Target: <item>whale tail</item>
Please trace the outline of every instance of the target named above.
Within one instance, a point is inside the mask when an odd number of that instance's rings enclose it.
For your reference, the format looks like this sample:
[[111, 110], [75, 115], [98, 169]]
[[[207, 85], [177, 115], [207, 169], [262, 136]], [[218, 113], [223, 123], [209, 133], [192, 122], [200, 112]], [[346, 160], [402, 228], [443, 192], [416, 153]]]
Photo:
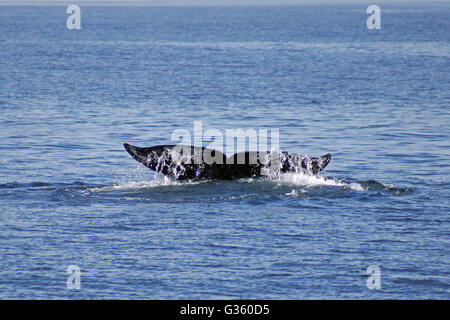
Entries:
[[[125, 143], [124, 146], [127, 152], [136, 160], [151, 169], [166, 176], [173, 177], [178, 180], [187, 179], [232, 179], [265, 175], [265, 170], [267, 168], [266, 157], [267, 153], [249, 152], [238, 153], [227, 158], [222, 152], [216, 150], [203, 147], [183, 145], [161, 145], [144, 148], [136, 147]], [[280, 172], [296, 172], [299, 170], [309, 174], [317, 174], [327, 166], [331, 159], [331, 154], [327, 154], [321, 157], [311, 158], [304, 156], [283, 152]]]
[[[178, 180], [189, 179], [208, 179], [216, 177], [226, 179], [226, 173], [223, 169], [226, 157], [222, 152], [215, 150], [203, 147], [184, 145], [161, 145], [143, 148], [133, 146], [125, 142], [124, 147], [129, 154], [136, 160], [151, 169], [166, 176], [172, 177]], [[203, 159], [203, 155], [208, 158]]]
[[130, 145], [131, 144], [124, 143], [124, 147], [126, 150], [134, 159], [143, 164], [146, 165], [148, 154], [149, 156], [150, 150], [147, 148], [141, 148]]
[[311, 158], [311, 167], [313, 174], [317, 174], [321, 171], [328, 165], [331, 160], [331, 154], [329, 153], [325, 155], [320, 157], [315, 158]]

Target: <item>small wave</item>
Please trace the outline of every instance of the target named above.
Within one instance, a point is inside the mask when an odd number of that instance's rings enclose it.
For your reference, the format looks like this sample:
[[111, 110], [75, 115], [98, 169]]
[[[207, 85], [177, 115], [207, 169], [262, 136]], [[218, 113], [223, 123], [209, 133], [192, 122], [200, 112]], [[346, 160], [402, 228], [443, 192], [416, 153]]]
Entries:
[[[242, 184], [244, 183], [249, 184], [270, 182], [275, 184], [274, 188], [276, 189], [284, 186], [303, 187], [302, 189], [294, 188], [289, 192], [285, 193], [286, 196], [296, 196], [307, 191], [305, 188], [322, 187], [339, 187], [345, 190], [362, 191], [377, 191], [399, 195], [408, 194], [414, 190], [411, 188], [405, 188], [397, 187], [391, 184], [384, 184], [374, 180], [370, 180], [354, 182], [350, 182], [343, 179], [321, 176], [311, 175], [303, 173], [286, 173], [274, 178], [244, 178], [233, 181], [235, 183]], [[105, 186], [98, 186], [86, 188], [84, 191], [89, 193], [134, 190], [138, 190], [170, 186], [176, 186], [197, 185], [211, 182], [211, 180], [188, 180], [178, 181], [162, 176], [156, 175], [154, 180], [134, 181], [123, 181], [119, 183]]]
[[431, 286], [445, 287], [449, 287], [448, 283], [445, 282], [435, 278], [411, 278], [402, 277], [395, 279], [394, 282], [402, 284], [414, 285]]
[[[183, 193], [189, 193], [193, 186], [198, 186], [194, 192], [203, 194], [211, 192], [214, 194], [221, 194], [226, 191], [233, 193], [222, 197], [219, 200], [227, 199], [238, 200], [255, 197], [257, 198], [262, 195], [274, 195], [292, 197], [302, 197], [312, 195], [334, 196], [347, 194], [348, 191], [353, 192], [379, 192], [396, 196], [410, 193], [413, 189], [397, 187], [391, 184], [384, 184], [375, 180], [353, 181], [341, 178], [312, 175], [300, 172], [298, 173], [284, 173], [274, 177], [243, 178], [231, 181], [209, 180], [187, 180], [179, 181], [157, 174], [151, 179], [146, 179], [141, 176], [137, 175], [133, 177], [129, 175], [124, 176], [122, 181], [108, 185], [85, 186], [81, 188], [77, 186], [77, 190], [84, 196], [96, 194], [103, 194], [111, 192], [127, 193], [131, 192], [134, 200], [136, 192], [140, 194], [146, 190], [153, 190], [159, 195], [176, 190]], [[148, 197], [147, 193], [144, 197]]]
[[37, 181], [39, 182], [21, 183], [17, 182], [13, 182], [2, 184], [0, 184], [0, 189], [12, 189], [29, 188], [46, 187], [55, 185], [52, 183], [45, 182], [41, 182]]
[[367, 191], [361, 184], [357, 183], [351, 183], [347, 182], [334, 178], [330, 178], [322, 176], [318, 176], [301, 173], [288, 173], [280, 175], [278, 181], [282, 184], [292, 184], [298, 186], [314, 187], [315, 186], [328, 186], [345, 187], [357, 191]]
[[128, 181], [115, 184], [109, 186], [105, 186], [88, 188], [86, 191], [91, 193], [96, 192], [107, 192], [114, 191], [131, 190], [135, 190], [152, 188], [164, 186], [187, 185], [194, 185], [204, 183], [208, 180], [202, 181], [185, 181], [179, 182], [181, 181], [172, 180], [166, 177], [162, 178], [157, 178], [153, 180], [147, 181]]
[[408, 194], [414, 191], [414, 189], [412, 188], [398, 187], [392, 184], [384, 184], [374, 180], [367, 180], [359, 182], [364, 189], [370, 191], [377, 191], [394, 194], [397, 195], [403, 195]]
[[[355, 182], [350, 182], [342, 179], [320, 176], [310, 175], [302, 173], [296, 173], [292, 174], [284, 174], [280, 176], [279, 183], [284, 184], [291, 184], [297, 186], [311, 187], [320, 186], [342, 187], [346, 189], [357, 191], [368, 191], [372, 192], [377, 191], [390, 194], [399, 195], [405, 195], [414, 191], [414, 188], [404, 187], [399, 187], [388, 183], [384, 184], [375, 180], [366, 180]], [[289, 195], [296, 195], [294, 194], [286, 194]]]

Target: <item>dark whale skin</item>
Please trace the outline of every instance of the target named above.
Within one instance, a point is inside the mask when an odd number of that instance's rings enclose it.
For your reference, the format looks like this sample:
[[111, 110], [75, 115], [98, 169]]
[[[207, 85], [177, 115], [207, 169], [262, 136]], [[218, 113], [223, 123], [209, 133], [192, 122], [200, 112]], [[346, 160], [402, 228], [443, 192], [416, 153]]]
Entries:
[[[269, 152], [246, 152], [238, 153], [228, 157], [219, 151], [202, 147], [182, 145], [160, 145], [143, 148], [138, 147], [125, 143], [124, 146], [127, 152], [136, 160], [154, 171], [177, 180], [190, 180], [211, 179], [230, 180], [268, 175], [263, 171], [275, 163], [277, 170], [282, 173], [301, 172], [316, 175], [326, 167], [331, 160], [331, 154], [327, 154], [321, 157], [313, 158], [305, 156], [283, 152], [279, 154], [275, 154], [274, 158], [269, 158], [274, 155]], [[214, 159], [207, 160], [208, 158], [204, 155], [211, 155]]]

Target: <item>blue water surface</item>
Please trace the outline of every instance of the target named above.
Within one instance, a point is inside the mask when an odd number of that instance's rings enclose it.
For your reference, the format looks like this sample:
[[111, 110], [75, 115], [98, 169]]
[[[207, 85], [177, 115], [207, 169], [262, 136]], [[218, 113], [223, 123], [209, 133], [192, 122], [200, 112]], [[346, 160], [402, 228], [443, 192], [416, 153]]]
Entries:
[[[81, 30], [66, 29], [66, 6], [0, 6], [0, 299], [448, 299], [450, 295], [449, 167], [450, 149], [450, 5], [381, 5], [381, 30], [366, 29], [366, 5], [339, 5], [243, 7], [165, 7], [81, 6]], [[185, 129], [192, 133], [194, 121], [202, 121], [203, 129], [279, 129], [281, 149], [315, 157], [330, 152], [334, 157], [322, 176], [284, 175], [277, 179], [242, 179], [234, 181], [176, 182], [161, 178], [132, 159], [123, 148], [124, 141], [139, 146], [175, 143], [170, 138], [175, 129]], [[67, 267], [75, 264], [81, 269], [81, 289], [67, 289]], [[367, 268], [373, 264], [381, 269], [381, 288], [369, 290]]]

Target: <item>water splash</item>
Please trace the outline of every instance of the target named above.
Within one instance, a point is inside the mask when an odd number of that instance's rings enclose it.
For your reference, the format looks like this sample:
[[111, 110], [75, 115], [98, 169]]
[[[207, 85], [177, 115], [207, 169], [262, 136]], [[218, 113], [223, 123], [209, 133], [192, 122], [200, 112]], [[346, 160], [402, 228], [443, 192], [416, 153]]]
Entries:
[[336, 178], [332, 178], [321, 176], [305, 174], [300, 172], [301, 173], [288, 173], [280, 175], [278, 182], [280, 184], [291, 184], [297, 186], [311, 187], [320, 186], [345, 187], [357, 191], [368, 191], [359, 183], [350, 183]]
[[[313, 189], [317, 187], [335, 187], [344, 191], [348, 190], [360, 192], [379, 192], [397, 195], [403, 195], [408, 194], [413, 191], [413, 188], [398, 187], [392, 184], [386, 184], [373, 180], [368, 180], [353, 182], [333, 177], [328, 177], [317, 175], [311, 175], [300, 172], [298, 173], [284, 173], [274, 177], [243, 178], [231, 181], [222, 181], [222, 183], [239, 184], [248, 184], [250, 188], [257, 185], [272, 184], [271, 188], [276, 189], [292, 186], [294, 188], [289, 192], [285, 193], [286, 196], [295, 196]], [[188, 180], [178, 181], [160, 174], [154, 174], [153, 179], [148, 179], [148, 172], [142, 177], [140, 170], [130, 173], [126, 173], [122, 178], [120, 182], [110, 185], [84, 188], [83, 193], [87, 194], [101, 192], [108, 192], [134, 190], [142, 190], [161, 187], [174, 186], [184, 186], [208, 184], [216, 180]]]
[[[318, 188], [323, 187], [328, 187], [340, 192], [350, 191], [363, 192], [381, 192], [386, 194], [399, 195], [409, 194], [414, 189], [398, 187], [392, 184], [384, 184], [374, 180], [352, 181], [343, 178], [329, 177], [318, 175], [314, 175], [302, 172], [283, 173], [272, 176], [245, 178], [230, 181], [210, 180], [178, 180], [153, 172], [153, 177], [149, 176], [149, 171], [144, 167], [137, 164], [133, 170], [124, 170], [120, 172], [118, 182], [110, 185], [98, 186], [92, 186], [84, 188], [82, 192], [85, 196], [94, 193], [125, 191], [136, 191], [150, 189], [156, 189], [162, 187], [177, 187], [212, 184], [208, 189], [218, 189], [212, 193], [224, 192], [223, 188], [228, 189], [238, 185], [247, 184], [246, 190], [258, 190], [263, 187], [265, 193], [269, 190], [285, 190], [282, 195], [289, 196], [296, 196], [307, 193], [309, 194]], [[292, 191], [286, 191], [288, 187]], [[220, 189], [216, 188], [220, 185]]]
[[142, 180], [138, 181], [122, 180], [122, 182], [108, 186], [96, 187], [89, 188], [85, 191], [90, 192], [108, 192], [112, 191], [133, 190], [153, 188], [165, 186], [188, 185], [195, 185], [205, 183], [207, 182], [207, 180], [199, 181], [193, 181], [189, 180], [185, 181], [178, 181], [159, 174], [155, 174], [155, 178], [152, 180]]

